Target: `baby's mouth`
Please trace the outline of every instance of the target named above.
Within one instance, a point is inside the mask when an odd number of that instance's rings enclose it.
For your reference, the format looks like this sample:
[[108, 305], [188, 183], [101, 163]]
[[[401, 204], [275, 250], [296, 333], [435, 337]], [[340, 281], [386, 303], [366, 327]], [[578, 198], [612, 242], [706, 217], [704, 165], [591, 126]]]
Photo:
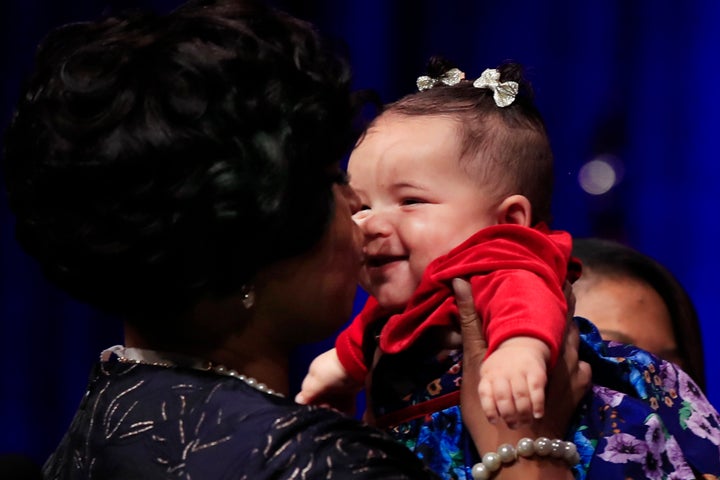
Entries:
[[367, 267], [381, 267], [394, 262], [402, 261], [407, 260], [407, 256], [387, 255], [381, 255], [377, 256], [372, 256], [367, 259]]

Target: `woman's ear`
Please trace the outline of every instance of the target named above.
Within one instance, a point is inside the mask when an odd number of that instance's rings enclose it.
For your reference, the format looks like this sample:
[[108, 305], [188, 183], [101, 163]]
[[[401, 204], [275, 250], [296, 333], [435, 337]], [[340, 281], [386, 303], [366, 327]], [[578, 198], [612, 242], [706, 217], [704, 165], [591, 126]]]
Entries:
[[532, 208], [529, 200], [525, 196], [516, 194], [508, 197], [502, 201], [497, 210], [498, 216], [498, 224], [514, 224], [528, 227], [532, 227]]

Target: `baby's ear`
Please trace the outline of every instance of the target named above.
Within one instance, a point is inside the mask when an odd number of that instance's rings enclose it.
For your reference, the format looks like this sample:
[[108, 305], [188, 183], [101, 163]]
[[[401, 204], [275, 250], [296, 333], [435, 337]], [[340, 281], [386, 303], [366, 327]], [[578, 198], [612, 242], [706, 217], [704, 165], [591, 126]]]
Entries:
[[532, 227], [532, 208], [529, 200], [524, 195], [511, 195], [501, 202], [498, 208], [498, 224], [514, 224], [528, 227]]

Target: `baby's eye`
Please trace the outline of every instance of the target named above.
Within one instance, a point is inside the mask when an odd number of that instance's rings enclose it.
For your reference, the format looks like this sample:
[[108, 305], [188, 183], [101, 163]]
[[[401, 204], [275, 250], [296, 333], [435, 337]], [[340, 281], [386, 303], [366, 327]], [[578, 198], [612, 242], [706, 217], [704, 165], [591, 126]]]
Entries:
[[426, 203], [424, 200], [417, 198], [411, 197], [402, 200], [400, 204], [404, 206]]

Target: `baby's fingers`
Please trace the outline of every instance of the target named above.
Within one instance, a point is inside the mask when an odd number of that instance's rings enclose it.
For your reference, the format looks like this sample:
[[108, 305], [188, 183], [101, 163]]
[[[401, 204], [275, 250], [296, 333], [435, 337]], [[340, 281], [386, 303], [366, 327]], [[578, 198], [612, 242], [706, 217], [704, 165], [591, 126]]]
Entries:
[[506, 378], [499, 378], [493, 381], [493, 385], [494, 401], [497, 413], [509, 426], [515, 425], [517, 421], [517, 410], [514, 399], [511, 382]]
[[533, 413], [533, 407], [530, 392], [527, 381], [524, 377], [513, 377], [511, 380], [512, 393], [515, 409], [515, 415], [512, 417], [504, 417], [504, 419], [508, 425], [512, 428], [516, 427], [519, 424], [527, 424], [532, 421]]
[[328, 393], [329, 389], [329, 386], [321, 377], [316, 374], [317, 366], [312, 363], [309, 372], [302, 381], [299, 393], [295, 396], [295, 402], [301, 404], [308, 404], [306, 405], [317, 404], [324, 399], [322, 397]]
[[481, 380], [478, 389], [481, 407], [487, 419], [491, 424], [495, 424], [498, 419], [498, 411], [496, 401], [496, 392], [493, 387], [493, 383], [489, 379], [481, 378]]
[[318, 393], [316, 382], [311, 375], [307, 375], [303, 381], [301, 385], [301, 389], [299, 393], [295, 396], [295, 402], [299, 404], [310, 404], [314, 399]]
[[543, 386], [531, 388], [529, 394], [530, 392], [530, 401], [532, 405], [532, 411], [534, 419], [539, 419], [543, 417], [545, 413], [545, 396], [544, 383]]

